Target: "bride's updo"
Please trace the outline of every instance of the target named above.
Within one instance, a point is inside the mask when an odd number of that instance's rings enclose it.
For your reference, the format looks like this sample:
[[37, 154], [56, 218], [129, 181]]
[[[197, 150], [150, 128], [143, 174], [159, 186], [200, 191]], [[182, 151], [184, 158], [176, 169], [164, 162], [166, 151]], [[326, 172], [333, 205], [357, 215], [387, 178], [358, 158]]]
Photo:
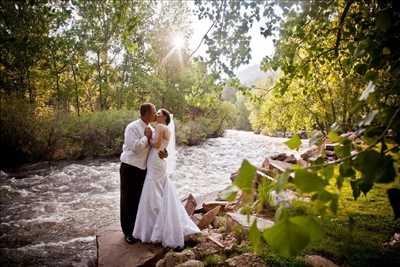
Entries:
[[171, 116], [169, 111], [164, 108], [161, 108], [160, 110], [162, 113], [166, 118], [166, 123], [168, 126], [171, 120]]

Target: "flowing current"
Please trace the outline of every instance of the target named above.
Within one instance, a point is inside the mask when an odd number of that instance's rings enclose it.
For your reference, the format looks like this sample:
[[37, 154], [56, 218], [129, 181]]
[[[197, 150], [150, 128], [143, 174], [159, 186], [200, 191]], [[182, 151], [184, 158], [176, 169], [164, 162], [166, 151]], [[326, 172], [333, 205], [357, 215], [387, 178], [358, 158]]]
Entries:
[[[43, 176], [35, 175], [17, 179], [2, 172], [0, 176], [0, 228], [1, 232], [0, 241], [0, 265], [5, 266], [86, 266], [96, 260], [96, 232], [103, 227], [112, 224], [119, 224], [119, 160], [105, 161], [95, 160], [80, 164], [74, 163], [61, 167], [54, 167], [49, 170], [48, 174]], [[196, 196], [217, 190], [221, 190], [230, 185], [230, 174], [238, 169], [243, 159], [247, 159], [255, 165], [260, 165], [265, 157], [282, 152], [296, 153], [287, 149], [284, 143], [285, 139], [259, 135], [249, 132], [228, 130], [223, 137], [207, 140], [203, 145], [188, 147], [178, 147], [177, 170], [173, 178], [178, 192], [182, 198], [191, 193]]]

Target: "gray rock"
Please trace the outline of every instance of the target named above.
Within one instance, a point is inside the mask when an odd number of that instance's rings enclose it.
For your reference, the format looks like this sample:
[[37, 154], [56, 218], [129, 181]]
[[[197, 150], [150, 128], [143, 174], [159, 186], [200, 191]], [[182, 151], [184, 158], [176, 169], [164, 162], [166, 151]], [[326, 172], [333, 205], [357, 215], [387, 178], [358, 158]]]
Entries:
[[98, 263], [99, 267], [117, 267], [149, 266], [154, 265], [154, 263], [164, 255], [165, 249], [158, 245], [138, 243], [132, 245], [125, 242], [123, 234], [119, 225], [112, 225], [102, 229], [101, 228], [96, 236]]
[[205, 214], [203, 216], [200, 220], [198, 224], [198, 226], [200, 229], [204, 229], [205, 228], [213, 222], [215, 218], [219, 213], [221, 209], [221, 206], [218, 206], [216, 207]]
[[188, 261], [187, 261], [181, 264], [177, 265], [177, 267], [203, 267], [205, 266], [203, 262], [196, 260], [190, 260]]
[[188, 194], [190, 195], [187, 197], [185, 205], [184, 204], [185, 209], [189, 216], [193, 215], [195, 211], [197, 204], [197, 202], [195, 198], [192, 194]]
[[226, 265], [230, 267], [242, 266], [251, 267], [267, 267], [267, 265], [257, 256], [251, 253], [245, 253], [241, 255], [240, 255], [230, 258], [225, 261]]
[[156, 267], [173, 267], [188, 261], [189, 260], [195, 259], [195, 255], [193, 251], [189, 250], [185, 250], [181, 252], [174, 252], [172, 251], [167, 253], [163, 259], [157, 262]]
[[233, 228], [231, 224], [238, 224], [242, 226], [245, 230], [248, 230], [251, 226], [253, 224], [254, 220], [257, 220], [257, 228], [261, 231], [265, 230], [264, 229], [272, 227], [274, 223], [273, 221], [258, 217], [251, 215], [249, 216], [238, 213], [227, 213], [228, 218], [227, 222], [227, 226], [228, 230]]
[[317, 255], [305, 255], [303, 259], [306, 263], [314, 267], [338, 267], [338, 265], [337, 265], [331, 261], [321, 256]]

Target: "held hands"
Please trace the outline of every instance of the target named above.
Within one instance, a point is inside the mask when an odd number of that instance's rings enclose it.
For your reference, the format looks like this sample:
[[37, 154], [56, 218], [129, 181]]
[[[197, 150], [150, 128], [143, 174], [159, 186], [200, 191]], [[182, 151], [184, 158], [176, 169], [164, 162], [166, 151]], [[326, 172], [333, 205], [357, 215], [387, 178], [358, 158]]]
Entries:
[[152, 136], [152, 131], [150, 127], [146, 127], [144, 133], [146, 137], [150, 140], [151, 140]]
[[165, 148], [164, 150], [159, 151], [159, 153], [158, 153], [160, 158], [163, 159], [168, 157], [168, 152]]

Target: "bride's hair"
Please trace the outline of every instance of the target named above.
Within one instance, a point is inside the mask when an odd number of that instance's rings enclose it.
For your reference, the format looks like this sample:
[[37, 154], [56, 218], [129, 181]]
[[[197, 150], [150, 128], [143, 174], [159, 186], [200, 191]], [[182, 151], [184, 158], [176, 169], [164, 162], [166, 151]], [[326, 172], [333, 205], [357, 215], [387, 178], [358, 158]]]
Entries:
[[166, 123], [168, 126], [171, 120], [170, 112], [164, 108], [161, 108], [160, 110], [162, 113], [166, 118]]

